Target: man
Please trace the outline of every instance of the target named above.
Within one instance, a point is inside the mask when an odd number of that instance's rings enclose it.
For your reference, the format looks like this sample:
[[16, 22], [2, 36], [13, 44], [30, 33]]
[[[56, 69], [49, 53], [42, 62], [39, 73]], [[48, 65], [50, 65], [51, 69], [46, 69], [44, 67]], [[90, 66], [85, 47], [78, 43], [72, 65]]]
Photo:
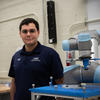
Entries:
[[[40, 33], [39, 29], [39, 25], [37, 21], [35, 19], [31, 18], [27, 18], [21, 21], [23, 22], [20, 23], [19, 30], [20, 37], [21, 37], [24, 43], [24, 45], [22, 49], [16, 52], [12, 58], [11, 64], [8, 76], [12, 77], [11, 88], [10, 94], [11, 98], [11, 100], [31, 100], [31, 94], [29, 90], [29, 88], [32, 88], [32, 84], [35, 84], [35, 88], [36, 87], [46, 86], [49, 85], [50, 80], [50, 76], [54, 77], [53, 78], [53, 83], [55, 84], [59, 84], [63, 83], [63, 69], [61, 61], [57, 52], [53, 50], [53, 49], [40, 44], [38, 41], [38, 38]], [[41, 96], [40, 100], [52, 100], [55, 98], [49, 97], [44, 97], [46, 96], [42, 97]]]

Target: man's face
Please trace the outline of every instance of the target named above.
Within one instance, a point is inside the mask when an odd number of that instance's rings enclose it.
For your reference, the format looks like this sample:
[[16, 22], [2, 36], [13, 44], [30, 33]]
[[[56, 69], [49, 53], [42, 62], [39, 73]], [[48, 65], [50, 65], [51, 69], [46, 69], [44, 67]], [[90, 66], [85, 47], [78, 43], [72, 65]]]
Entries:
[[25, 44], [25, 45], [30, 46], [34, 45], [36, 43], [39, 36], [39, 32], [36, 27], [35, 24], [31, 23], [27, 24], [29, 25], [22, 25], [21, 31], [20, 32], [20, 36]]

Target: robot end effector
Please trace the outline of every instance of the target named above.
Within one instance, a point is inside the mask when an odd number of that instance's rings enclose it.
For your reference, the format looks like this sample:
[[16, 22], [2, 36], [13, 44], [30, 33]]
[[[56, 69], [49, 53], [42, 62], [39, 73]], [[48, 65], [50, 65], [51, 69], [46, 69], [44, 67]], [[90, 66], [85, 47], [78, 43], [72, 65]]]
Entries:
[[78, 34], [79, 35], [75, 38], [71, 38], [68, 40], [64, 40], [62, 46], [63, 46], [63, 50], [66, 51], [79, 50], [79, 60], [83, 60], [84, 69], [87, 69], [87, 65], [89, 64], [89, 61], [91, 57], [92, 52], [91, 51], [92, 44], [91, 39], [91, 37], [89, 33], [82, 33]]

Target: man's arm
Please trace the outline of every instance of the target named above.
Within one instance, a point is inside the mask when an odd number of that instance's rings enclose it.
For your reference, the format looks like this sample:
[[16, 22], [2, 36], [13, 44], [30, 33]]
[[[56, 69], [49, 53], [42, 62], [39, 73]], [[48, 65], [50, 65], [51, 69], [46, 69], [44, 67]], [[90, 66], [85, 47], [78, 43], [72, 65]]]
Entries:
[[15, 90], [16, 92], [15, 80], [16, 79], [12, 78], [11, 82], [10, 95], [10, 100], [14, 100]]
[[[64, 77], [60, 78], [56, 80], [55, 79], [56, 84], [63, 84], [64, 82], [64, 78], [62, 78]], [[56, 100], [65, 100], [63, 98], [59, 97], [57, 97]]]

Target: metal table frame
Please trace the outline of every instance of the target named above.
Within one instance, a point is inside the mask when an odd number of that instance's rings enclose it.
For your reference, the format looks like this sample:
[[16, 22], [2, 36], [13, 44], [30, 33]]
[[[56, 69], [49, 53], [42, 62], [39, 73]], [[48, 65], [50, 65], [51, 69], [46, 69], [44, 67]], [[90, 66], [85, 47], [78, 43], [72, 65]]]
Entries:
[[[69, 99], [67, 98], [78, 100], [85, 100], [89, 99], [97, 100], [97, 98], [98, 96], [93, 97], [95, 96], [87, 98], [76, 97], [68, 96], [56, 95], [50, 94], [38, 93], [31, 93], [31, 100], [37, 100], [36, 96], [52, 96], [56, 98], [59, 97], [65, 98]], [[93, 98], [94, 98], [95, 99], [93, 99]]]

